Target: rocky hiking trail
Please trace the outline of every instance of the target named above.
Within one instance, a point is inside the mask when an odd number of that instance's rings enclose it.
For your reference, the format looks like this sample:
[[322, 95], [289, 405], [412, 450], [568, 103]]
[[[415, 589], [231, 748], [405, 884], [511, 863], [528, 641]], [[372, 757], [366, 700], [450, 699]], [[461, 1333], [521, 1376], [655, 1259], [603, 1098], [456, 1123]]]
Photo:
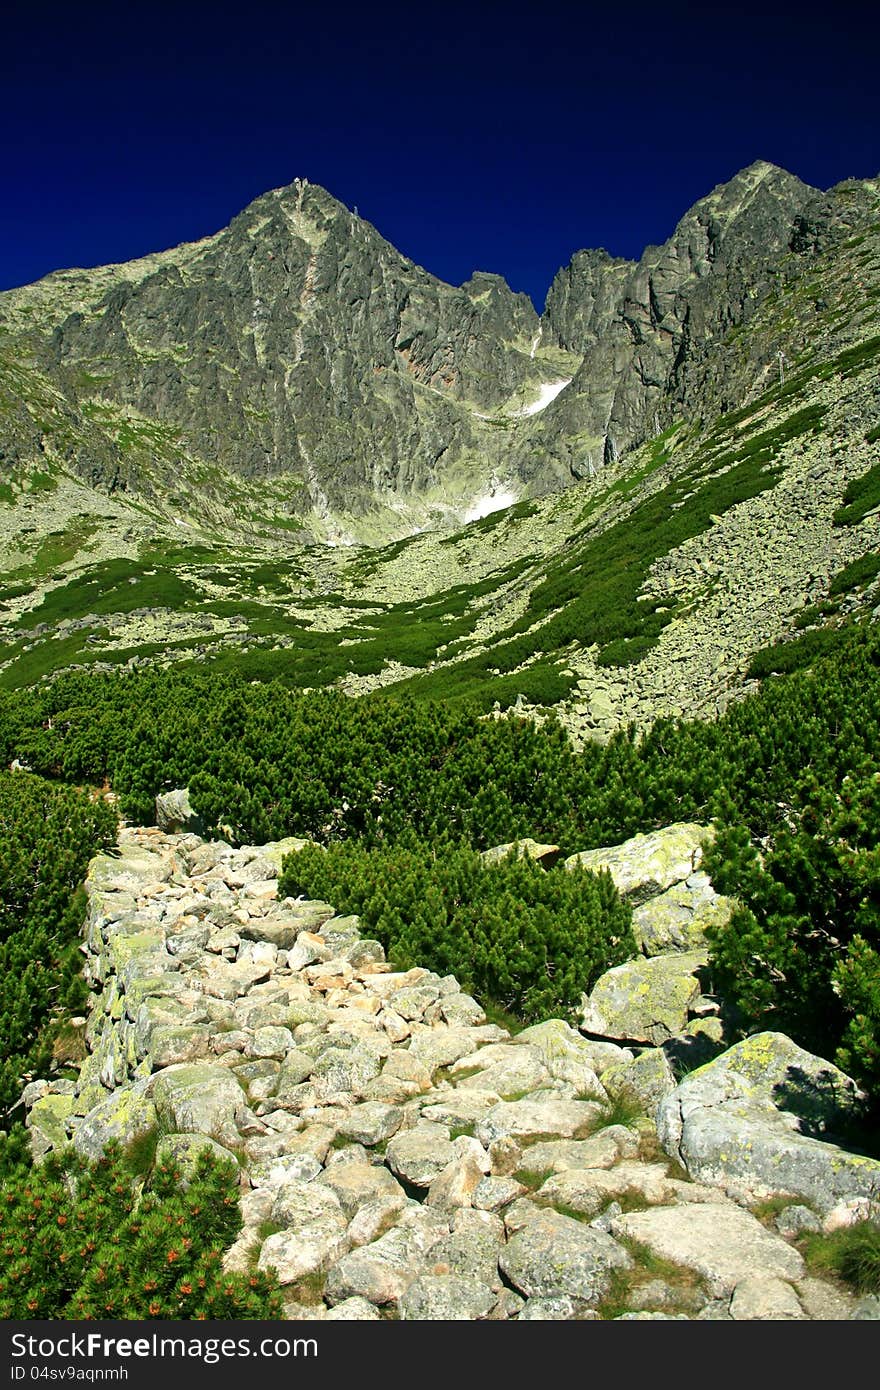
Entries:
[[[157, 1154], [187, 1168], [206, 1146], [239, 1165], [244, 1230], [225, 1258], [229, 1268], [276, 1270], [289, 1319], [876, 1319], [880, 1303], [810, 1274], [795, 1241], [803, 1231], [833, 1228], [873, 1212], [880, 1197], [880, 1161], [841, 1150], [828, 1139], [859, 1103], [853, 1081], [779, 1034], [759, 1034], [725, 1050], [717, 1002], [705, 990], [704, 922], [727, 909], [699, 868], [702, 827], [678, 826], [575, 858], [608, 865], [621, 891], [631, 896], [642, 955], [602, 976], [583, 1008], [585, 1034], [554, 1018], [513, 1035], [492, 1023], [452, 976], [389, 967], [380, 943], [361, 937], [357, 918], [337, 916], [330, 904], [276, 897], [281, 859], [303, 841], [240, 848], [152, 828], [122, 828], [117, 855], [99, 855], [90, 866], [83, 951], [95, 1001], [85, 1025], [87, 1052], [77, 1078], [34, 1081], [23, 1092], [35, 1158], [68, 1143], [94, 1159], [108, 1142], [159, 1134]], [[702, 1047], [711, 1060], [677, 1080], [669, 1062]], [[552, 848], [522, 842], [520, 850], [540, 857]]]

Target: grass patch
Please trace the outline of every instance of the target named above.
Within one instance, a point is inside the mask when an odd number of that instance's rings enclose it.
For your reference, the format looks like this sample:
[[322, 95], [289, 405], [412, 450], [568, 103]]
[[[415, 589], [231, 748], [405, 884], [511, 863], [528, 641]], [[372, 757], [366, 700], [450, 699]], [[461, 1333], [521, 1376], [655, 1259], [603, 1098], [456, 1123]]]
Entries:
[[829, 592], [831, 596], [846, 594], [857, 588], [864, 588], [874, 580], [880, 572], [880, 553], [868, 552], [846, 566], [836, 575], [830, 586]]
[[880, 462], [871, 467], [863, 474], [848, 483], [843, 496], [843, 504], [834, 514], [832, 523], [836, 526], [849, 526], [858, 524], [869, 513], [880, 505]]
[[[772, 1227], [777, 1217], [784, 1211], [795, 1203], [795, 1199], [790, 1195], [779, 1195], [754, 1204], [749, 1209], [754, 1216], [765, 1225]], [[798, 1205], [810, 1205], [805, 1202], [799, 1200]]]
[[467, 1124], [458, 1124], [450, 1127], [450, 1142], [460, 1137], [475, 1137], [475, 1124], [472, 1122]]
[[828, 1234], [810, 1233], [803, 1238], [803, 1250], [808, 1266], [816, 1272], [833, 1273], [857, 1292], [864, 1294], [880, 1294], [880, 1225], [870, 1220]]
[[154, 1124], [146, 1131], [134, 1137], [126, 1146], [124, 1152], [124, 1159], [126, 1166], [132, 1174], [145, 1180], [153, 1170], [159, 1142], [165, 1131], [160, 1124]]
[[625, 1090], [612, 1097], [609, 1104], [604, 1110], [594, 1127], [594, 1133], [606, 1128], [619, 1125], [629, 1128], [645, 1116], [644, 1104], [633, 1093]]
[[524, 1166], [513, 1173], [514, 1180], [520, 1183], [531, 1192], [537, 1191], [547, 1179], [554, 1175], [554, 1170], [549, 1168], [545, 1169], [533, 1169]]

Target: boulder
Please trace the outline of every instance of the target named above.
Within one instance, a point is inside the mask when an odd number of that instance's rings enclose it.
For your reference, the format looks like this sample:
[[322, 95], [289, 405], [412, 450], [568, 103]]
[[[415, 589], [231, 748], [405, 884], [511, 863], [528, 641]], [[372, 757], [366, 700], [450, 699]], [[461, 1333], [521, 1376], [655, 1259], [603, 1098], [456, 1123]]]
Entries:
[[396, 1210], [401, 1210], [407, 1201], [405, 1191], [387, 1169], [356, 1158], [345, 1158], [333, 1163], [323, 1171], [321, 1182], [334, 1193], [350, 1222], [355, 1218], [362, 1206], [372, 1202], [382, 1201], [394, 1203]]
[[518, 860], [530, 859], [540, 864], [545, 869], [551, 868], [558, 860], [560, 853], [559, 847], [555, 845], [542, 844], [529, 837], [490, 848], [482, 852], [481, 856], [485, 864], [490, 865], [497, 864], [513, 854]]
[[79, 1123], [73, 1133], [73, 1147], [85, 1157], [94, 1161], [102, 1156], [108, 1143], [116, 1140], [123, 1149], [154, 1131], [158, 1123], [157, 1108], [147, 1094], [148, 1083], [142, 1080], [114, 1092], [98, 1103]]
[[72, 1095], [47, 1093], [37, 1099], [31, 1107], [26, 1122], [28, 1128], [31, 1153], [34, 1160], [38, 1161], [51, 1150], [64, 1148], [68, 1142], [67, 1121], [73, 1113], [74, 1099]]
[[483, 1048], [458, 1060], [450, 1069], [450, 1077], [454, 1084], [465, 1089], [473, 1088], [485, 1091], [493, 1091], [503, 1098], [530, 1092], [547, 1083], [552, 1078], [538, 1049], [523, 1045], [494, 1044]]
[[804, 1320], [806, 1316], [793, 1287], [783, 1279], [771, 1278], [745, 1278], [735, 1288], [730, 1304], [730, 1315], [733, 1320]]
[[603, 1084], [611, 1096], [630, 1097], [640, 1105], [646, 1114], [653, 1115], [658, 1103], [675, 1089], [676, 1080], [668, 1058], [661, 1048], [650, 1048], [631, 1061], [613, 1065], [603, 1073]]
[[396, 1305], [406, 1290], [425, 1269], [423, 1244], [414, 1231], [395, 1226], [377, 1240], [345, 1254], [329, 1270], [325, 1287], [325, 1296], [332, 1306], [352, 1297], [360, 1297], [375, 1306]]
[[335, 1194], [318, 1182], [303, 1183], [294, 1180], [279, 1188], [272, 1207], [272, 1220], [283, 1225], [285, 1229], [269, 1237], [261, 1248], [258, 1264], [260, 1271], [274, 1270], [281, 1285], [289, 1284], [324, 1271], [347, 1251], [349, 1244], [347, 1236], [347, 1221]]
[[667, 1177], [665, 1164], [643, 1163], [628, 1160], [620, 1162], [608, 1169], [568, 1169], [551, 1176], [533, 1196], [537, 1203], [565, 1209], [588, 1218], [595, 1216], [613, 1200], [622, 1197], [635, 1197], [653, 1205], [672, 1199], [674, 1194]]
[[155, 1074], [148, 1083], [149, 1093], [159, 1114], [166, 1118], [176, 1132], [205, 1134], [226, 1146], [239, 1144], [241, 1136], [239, 1125], [247, 1122], [251, 1117], [241, 1085], [226, 1067], [205, 1063], [170, 1067]]
[[611, 1286], [614, 1271], [632, 1268], [632, 1258], [615, 1239], [580, 1222], [554, 1212], [541, 1212], [515, 1233], [501, 1251], [499, 1266], [507, 1281], [525, 1297], [567, 1296], [592, 1305], [598, 1303]]
[[391, 1170], [398, 1178], [414, 1187], [427, 1189], [445, 1168], [460, 1156], [449, 1138], [449, 1131], [443, 1126], [425, 1122], [415, 1128], [399, 1132], [389, 1143], [386, 1150], [386, 1161]]
[[368, 1147], [372, 1147], [388, 1140], [400, 1129], [403, 1119], [403, 1112], [396, 1106], [376, 1101], [367, 1101], [352, 1107], [338, 1124], [338, 1134]]
[[880, 1194], [880, 1161], [844, 1149], [816, 1136], [838, 1130], [860, 1113], [860, 1094], [854, 1082], [830, 1063], [803, 1050], [782, 1034], [769, 1032], [752, 1036], [685, 1078], [657, 1108], [657, 1128], [662, 1145], [697, 1181], [712, 1183], [745, 1204], [782, 1195], [803, 1199], [825, 1214], [838, 1202], [856, 1199], [875, 1200]]
[[194, 1134], [174, 1134], [162, 1136], [157, 1146], [155, 1161], [156, 1168], [167, 1165], [178, 1168], [180, 1175], [180, 1186], [185, 1190], [189, 1185], [202, 1155], [207, 1152], [220, 1162], [229, 1165], [238, 1170], [238, 1160], [235, 1154], [206, 1135]]
[[194, 810], [191, 804], [189, 788], [174, 790], [157, 795], [155, 803], [156, 826], [165, 833], [176, 833], [187, 832], [202, 836], [206, 833], [203, 820]]
[[553, 1140], [536, 1143], [523, 1151], [520, 1168], [535, 1173], [552, 1173], [575, 1169], [610, 1169], [622, 1158], [632, 1158], [638, 1153], [638, 1136], [624, 1126], [614, 1125], [601, 1130], [586, 1140]]
[[706, 946], [706, 929], [724, 926], [729, 921], [736, 904], [734, 899], [716, 894], [706, 873], [699, 871], [636, 908], [633, 913], [633, 931], [642, 954], [653, 956], [676, 951], [700, 949]]
[[413, 1281], [400, 1298], [400, 1316], [402, 1320], [473, 1320], [486, 1318], [496, 1302], [496, 1294], [489, 1288], [473, 1279], [454, 1274], [425, 1274]]
[[580, 1028], [586, 1033], [658, 1046], [683, 1031], [687, 1024], [690, 1007], [699, 997], [702, 990], [696, 973], [707, 965], [707, 952], [698, 951], [633, 960], [613, 968], [600, 977], [589, 996], [582, 999]]
[[609, 872], [619, 893], [635, 906], [657, 896], [675, 884], [685, 881], [695, 872], [701, 862], [703, 845], [712, 837], [712, 828], [690, 823], [677, 823], [656, 831], [638, 835], [617, 846], [600, 848], [575, 854], [565, 860], [565, 868], [570, 869], [580, 866], [597, 873], [603, 869]]

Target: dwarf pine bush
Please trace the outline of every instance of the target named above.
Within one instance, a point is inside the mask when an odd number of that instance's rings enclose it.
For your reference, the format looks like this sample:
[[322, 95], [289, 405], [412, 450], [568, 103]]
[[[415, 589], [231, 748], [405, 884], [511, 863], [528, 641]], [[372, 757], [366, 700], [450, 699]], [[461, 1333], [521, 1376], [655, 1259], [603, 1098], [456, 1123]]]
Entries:
[[111, 1146], [102, 1161], [91, 1165], [68, 1149], [62, 1156], [50, 1155], [40, 1168], [21, 1168], [8, 1176], [0, 1191], [0, 1317], [7, 1319], [253, 1319], [277, 1317], [281, 1312], [280, 1297], [271, 1279], [262, 1274], [225, 1274], [221, 1257], [241, 1229], [236, 1170], [204, 1152], [184, 1188], [179, 1173], [171, 1164], [157, 1168], [142, 1191], [118, 1147]]
[[529, 1022], [556, 1014], [570, 1017], [581, 996], [604, 970], [635, 954], [630, 908], [621, 901], [609, 875], [559, 867], [546, 871], [532, 860], [512, 858], [488, 865], [467, 844], [412, 842], [370, 851], [354, 843], [332, 845], [325, 851], [312, 846], [286, 858], [278, 892], [327, 899], [341, 912], [360, 915], [362, 932], [380, 940], [395, 963], [404, 969], [423, 964], [442, 974], [454, 973], [463, 988]]

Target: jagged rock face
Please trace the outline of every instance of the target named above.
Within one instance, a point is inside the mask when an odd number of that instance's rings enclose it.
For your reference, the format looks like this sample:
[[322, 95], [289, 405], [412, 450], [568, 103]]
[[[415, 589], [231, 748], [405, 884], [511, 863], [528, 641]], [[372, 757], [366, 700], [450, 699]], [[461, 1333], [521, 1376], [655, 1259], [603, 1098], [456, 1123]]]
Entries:
[[635, 262], [609, 256], [605, 250], [578, 250], [567, 266], [561, 268], [555, 277], [548, 294], [542, 319], [542, 338], [568, 351], [583, 353], [603, 337], [622, 311], [628, 281], [636, 266]]
[[444, 456], [452, 460], [473, 445], [473, 409], [491, 410], [536, 371], [527, 351], [539, 321], [527, 296], [514, 294], [500, 277], [477, 274], [459, 290], [444, 284], [399, 255], [373, 228], [319, 188], [300, 181], [259, 198], [216, 237], [120, 268], [103, 294], [103, 277], [82, 273], [76, 290], [88, 303], [71, 313], [57, 276], [45, 281], [41, 314], [55, 319], [48, 342], [37, 345], [42, 366], [72, 394], [81, 392], [86, 373], [90, 391], [175, 427], [188, 451], [252, 478], [292, 472], [300, 482], [299, 510], [356, 509], [377, 497], [423, 492], [438, 481]]
[[534, 442], [544, 455], [544, 469], [563, 483], [568, 476], [585, 477], [683, 415], [702, 414], [706, 371], [719, 375], [718, 346], [732, 327], [742, 324], [770, 291], [774, 267], [792, 242], [796, 220], [815, 192], [787, 172], [760, 161], [702, 199], [682, 218], [670, 239], [662, 247], [648, 247], [637, 266], [584, 251], [556, 278], [542, 322], [556, 338], [572, 341], [579, 332], [588, 335], [583, 362], [567, 391], [543, 413]]
[[[579, 251], [555, 277], [540, 321], [530, 301], [497, 276], [479, 271], [459, 289], [446, 285], [398, 253], [375, 229], [318, 187], [301, 180], [260, 197], [216, 236], [123, 266], [57, 273], [36, 285], [0, 295], [0, 382], [5, 418], [1, 461], [37, 463], [46, 444], [37, 421], [52, 417], [52, 452], [91, 485], [159, 498], [173, 488], [182, 458], [193, 465], [196, 499], [224, 492], [224, 479], [284, 480], [278, 508], [292, 517], [334, 519], [410, 511], [397, 536], [453, 504], [453, 521], [468, 514], [462, 500], [496, 492], [540, 495], [589, 476], [677, 420], [702, 421], [741, 403], [780, 352], [798, 353], [805, 326], [781, 319], [742, 348], [736, 335], [773, 293], [803, 277], [815, 259], [872, 221], [876, 198], [871, 180], [820, 193], [779, 168], [759, 161], [713, 191], [687, 212], [663, 247], [648, 247], [637, 264], [594, 250]], [[154, 422], [165, 432], [155, 448], [148, 429]], [[137, 429], [126, 428], [125, 411], [135, 412]]]

